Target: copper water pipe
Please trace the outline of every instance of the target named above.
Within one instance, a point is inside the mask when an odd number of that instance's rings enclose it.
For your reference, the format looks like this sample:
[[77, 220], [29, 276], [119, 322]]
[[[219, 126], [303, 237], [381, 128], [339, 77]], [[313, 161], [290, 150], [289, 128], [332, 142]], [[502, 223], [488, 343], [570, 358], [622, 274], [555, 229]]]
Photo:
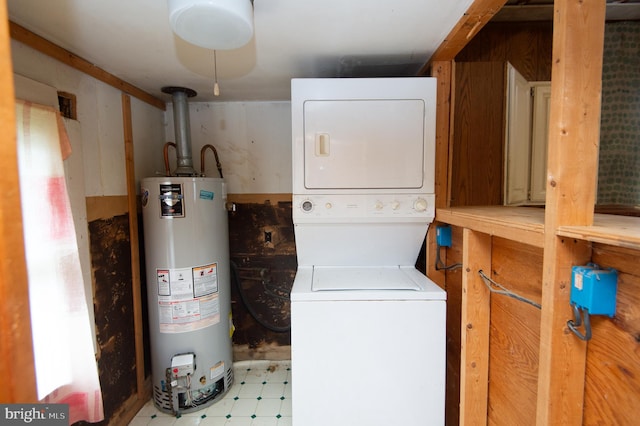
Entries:
[[218, 169], [220, 176], [220, 178], [223, 178], [223, 175], [222, 170], [217, 151], [213, 145], [209, 144], [202, 146], [201, 153], [201, 159], [200, 157], [201, 163], [201, 175], [204, 176], [205, 170], [205, 153], [207, 148], [210, 148], [213, 152], [215, 157], [217, 169]]
[[172, 146], [175, 150], [177, 145], [173, 142], [166, 142], [163, 148], [163, 152], [165, 167], [166, 176], [168, 177], [172, 175], [171, 174], [168, 155], [168, 150], [169, 146]]

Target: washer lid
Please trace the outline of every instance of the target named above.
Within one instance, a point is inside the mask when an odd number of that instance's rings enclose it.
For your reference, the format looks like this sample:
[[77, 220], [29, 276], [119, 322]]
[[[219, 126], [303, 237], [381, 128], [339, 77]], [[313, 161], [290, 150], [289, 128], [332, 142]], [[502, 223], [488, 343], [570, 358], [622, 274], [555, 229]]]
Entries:
[[315, 267], [314, 270], [312, 284], [312, 291], [387, 290], [398, 290], [417, 291], [422, 290], [420, 286], [398, 267]]
[[361, 266], [357, 267], [327, 266], [299, 266], [295, 278], [291, 293], [291, 302], [332, 301], [362, 301], [441, 300], [446, 300], [446, 292], [436, 284], [412, 266], [387, 266], [373, 267]]

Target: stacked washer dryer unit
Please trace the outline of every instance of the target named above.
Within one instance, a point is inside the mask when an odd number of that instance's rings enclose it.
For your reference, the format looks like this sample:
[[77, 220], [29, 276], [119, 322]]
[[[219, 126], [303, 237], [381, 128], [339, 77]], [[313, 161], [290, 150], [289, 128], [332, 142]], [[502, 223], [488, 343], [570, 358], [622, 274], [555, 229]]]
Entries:
[[157, 409], [177, 415], [199, 410], [221, 399], [233, 383], [232, 349], [230, 311], [230, 271], [226, 188], [223, 178], [199, 176], [193, 168], [191, 153], [187, 97], [196, 95], [193, 90], [176, 87], [167, 87], [162, 90], [173, 95], [174, 121], [178, 166], [170, 176], [144, 178], [141, 183], [141, 191], [145, 248], [153, 399]]
[[436, 81], [431, 78], [390, 78], [382, 79], [292, 79], [293, 210], [298, 266], [291, 295], [292, 347], [292, 418], [294, 426], [370, 426], [444, 424], [446, 293], [414, 267], [429, 225], [434, 218], [434, 176]]

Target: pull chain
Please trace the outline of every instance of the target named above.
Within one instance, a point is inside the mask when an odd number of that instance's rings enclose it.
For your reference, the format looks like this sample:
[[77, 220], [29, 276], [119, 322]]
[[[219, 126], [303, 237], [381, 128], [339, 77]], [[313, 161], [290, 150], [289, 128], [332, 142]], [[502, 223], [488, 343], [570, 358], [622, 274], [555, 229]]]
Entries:
[[216, 50], [214, 50], [214, 96], [218, 96], [220, 95], [219, 84], [218, 86], [217, 75], [217, 63]]

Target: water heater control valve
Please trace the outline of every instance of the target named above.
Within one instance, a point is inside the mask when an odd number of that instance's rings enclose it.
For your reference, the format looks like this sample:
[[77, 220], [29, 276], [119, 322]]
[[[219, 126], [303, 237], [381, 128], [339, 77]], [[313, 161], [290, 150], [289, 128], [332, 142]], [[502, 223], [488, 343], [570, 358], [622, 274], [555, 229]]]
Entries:
[[195, 370], [195, 353], [186, 353], [182, 354], [174, 355], [171, 360], [171, 373], [174, 378], [183, 377], [189, 375], [193, 375]]

